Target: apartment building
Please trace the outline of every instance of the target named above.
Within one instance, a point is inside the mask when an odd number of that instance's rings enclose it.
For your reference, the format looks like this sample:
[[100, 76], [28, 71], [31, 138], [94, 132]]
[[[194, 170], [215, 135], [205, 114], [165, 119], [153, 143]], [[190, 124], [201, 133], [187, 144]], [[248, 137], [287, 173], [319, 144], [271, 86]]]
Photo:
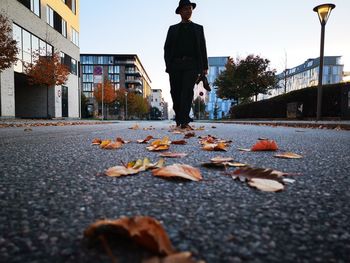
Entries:
[[[37, 118], [50, 116], [53, 117], [65, 117], [80, 118], [80, 91], [78, 67], [80, 57], [79, 40], [79, 0], [0, 0], [0, 12], [6, 16], [12, 24], [13, 28], [13, 38], [17, 41], [19, 50], [17, 63], [15, 65], [1, 73], [1, 94], [0, 98], [1, 106], [1, 116], [6, 117], [18, 117]], [[49, 56], [54, 52], [59, 52], [63, 63], [69, 68], [70, 72], [68, 80], [65, 85], [49, 88], [47, 94], [47, 89], [42, 87], [29, 85], [28, 80], [24, 72], [24, 64], [32, 62], [33, 54], [39, 51], [41, 56]], [[49, 106], [47, 111], [47, 100]]]
[[162, 119], [168, 119], [168, 103], [165, 102], [162, 94], [162, 90], [160, 89], [153, 89], [151, 90], [150, 103], [151, 107], [155, 107], [158, 108], [162, 115]]
[[[206, 104], [206, 110], [209, 119], [220, 119], [228, 115], [231, 107], [232, 100], [226, 100], [218, 98], [216, 92], [217, 87], [213, 85], [214, 82], [220, 73], [225, 70], [225, 66], [229, 58], [228, 56], [226, 57], [208, 57], [209, 70], [207, 78], [209, 83], [211, 87], [211, 91], [207, 92], [204, 88], [200, 87], [199, 92], [201, 91], [206, 94], [205, 98]], [[196, 93], [195, 96], [196, 99]]]
[[[287, 69], [281, 73], [277, 75], [278, 81], [277, 88], [270, 90], [269, 94], [265, 95], [259, 94], [258, 100], [265, 99], [289, 92], [295, 90], [318, 85], [319, 72], [320, 58], [309, 58], [304, 63], [290, 69]], [[344, 66], [341, 61], [341, 56], [325, 56], [324, 59], [323, 73], [323, 77], [322, 84], [333, 84], [342, 82], [344, 74], [343, 72]]]

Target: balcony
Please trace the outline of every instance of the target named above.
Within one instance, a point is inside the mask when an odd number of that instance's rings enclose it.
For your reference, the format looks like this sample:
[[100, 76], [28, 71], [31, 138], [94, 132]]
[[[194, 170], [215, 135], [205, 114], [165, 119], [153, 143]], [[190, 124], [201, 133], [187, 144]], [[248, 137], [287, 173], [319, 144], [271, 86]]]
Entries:
[[125, 70], [125, 74], [130, 75], [138, 76], [141, 77], [141, 73], [139, 71], [135, 70]]
[[127, 84], [135, 84], [142, 85], [142, 80], [139, 78], [128, 78], [130, 79], [126, 79], [125, 82]]

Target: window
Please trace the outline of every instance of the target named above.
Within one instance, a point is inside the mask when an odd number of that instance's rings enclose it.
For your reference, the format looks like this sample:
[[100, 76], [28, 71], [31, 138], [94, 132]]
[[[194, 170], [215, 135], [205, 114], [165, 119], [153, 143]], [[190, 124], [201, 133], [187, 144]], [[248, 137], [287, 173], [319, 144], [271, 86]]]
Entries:
[[77, 61], [75, 59], [71, 58], [71, 73], [75, 75], [77, 75]]
[[93, 82], [93, 74], [83, 74], [83, 82]]
[[46, 8], [47, 12], [46, 13], [47, 17], [46, 21], [48, 25], [49, 24], [52, 27], [54, 27], [54, 10], [48, 6], [47, 5], [47, 10]]
[[62, 0], [72, 11], [75, 15], [76, 13], [76, 0]]
[[82, 66], [82, 70], [83, 72], [81, 73], [91, 73], [92, 75], [93, 71], [93, 66]]
[[41, 3], [40, 5], [40, 0], [17, 0], [29, 9], [35, 14], [40, 17], [40, 9]]
[[71, 40], [75, 45], [79, 46], [79, 34], [72, 26], [72, 31]]
[[29, 63], [33, 62], [31, 60], [32, 53], [31, 50], [31, 35], [28, 31], [24, 30], [23, 29], [22, 36], [22, 41], [23, 47], [22, 45], [23, 51], [23, 61]]
[[67, 23], [63, 18], [62, 20], [62, 35], [65, 37], [67, 37]]

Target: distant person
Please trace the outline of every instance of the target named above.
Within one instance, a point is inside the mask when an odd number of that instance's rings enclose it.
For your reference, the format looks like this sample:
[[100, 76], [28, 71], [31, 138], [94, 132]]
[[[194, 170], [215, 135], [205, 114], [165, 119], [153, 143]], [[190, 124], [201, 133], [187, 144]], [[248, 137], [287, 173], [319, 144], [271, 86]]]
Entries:
[[170, 88], [175, 116], [176, 125], [183, 129], [191, 129], [189, 124], [192, 120], [189, 115], [194, 94], [194, 85], [199, 76], [207, 75], [208, 71], [208, 61], [203, 26], [192, 22], [191, 19], [193, 9], [195, 9], [196, 5], [188, 0], [181, 0], [175, 11], [176, 14], [180, 14], [181, 18], [181, 22], [171, 26], [168, 31], [164, 49], [164, 56], [166, 67], [166, 72], [169, 73]]

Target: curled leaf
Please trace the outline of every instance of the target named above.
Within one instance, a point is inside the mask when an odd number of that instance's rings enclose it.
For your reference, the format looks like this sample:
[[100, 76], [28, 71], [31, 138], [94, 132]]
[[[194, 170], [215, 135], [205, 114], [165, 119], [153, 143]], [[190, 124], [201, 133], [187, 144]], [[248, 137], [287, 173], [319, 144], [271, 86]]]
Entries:
[[130, 129], [134, 130], [138, 130], [140, 128], [138, 124], [135, 124], [135, 125], [129, 128]]
[[100, 138], [94, 138], [92, 142], [92, 145], [100, 145], [102, 141]]
[[134, 242], [150, 251], [150, 252], [161, 255], [170, 255], [176, 253], [167, 234], [160, 222], [151, 217], [143, 216], [136, 216], [130, 218], [126, 217], [115, 220], [100, 220], [87, 227], [84, 232], [84, 237], [90, 240], [97, 240], [101, 236], [108, 236], [115, 239], [128, 237]]
[[150, 146], [146, 147], [148, 150], [153, 151], [157, 151], [168, 150], [169, 148], [170, 143], [171, 143], [168, 137], [166, 136], [161, 139], [156, 140], [152, 142], [151, 142]]
[[255, 145], [254, 144], [251, 148], [251, 151], [274, 151], [278, 150], [278, 148], [277, 143], [273, 140], [258, 140]]
[[220, 163], [233, 161], [233, 158], [231, 157], [222, 157], [219, 156], [215, 157], [209, 160], [212, 162], [218, 162]]
[[189, 132], [185, 134], [184, 137], [186, 139], [188, 139], [192, 137], [195, 137], [195, 133], [193, 132]]
[[171, 144], [178, 145], [184, 145], [188, 143], [184, 140], [177, 140], [175, 141], [171, 141]]
[[118, 177], [122, 176], [135, 174], [139, 173], [139, 171], [138, 169], [134, 169], [129, 167], [121, 166], [115, 166], [107, 169], [104, 173], [106, 175], [112, 177]]
[[203, 151], [204, 150], [209, 151], [227, 151], [226, 144], [222, 142], [219, 143], [208, 144], [204, 144], [203, 148], [202, 146]]
[[153, 140], [153, 136], [150, 135], [145, 138], [146, 139], [141, 140], [137, 140], [138, 143], [148, 143], [148, 140], [149, 142], [152, 138]]
[[239, 177], [247, 179], [245, 180], [250, 180], [253, 178], [257, 178], [274, 180], [279, 182], [283, 182], [283, 176], [286, 176], [290, 174], [279, 171], [271, 169], [261, 168], [248, 167], [244, 167], [234, 171], [232, 177], [233, 179], [237, 179]]
[[106, 149], [117, 149], [122, 147], [123, 143], [119, 141], [115, 141], [117, 142], [111, 142], [106, 145], [102, 146], [104, 147], [101, 146], [101, 148]]
[[154, 176], [169, 177], [179, 177], [194, 181], [198, 181], [203, 179], [199, 170], [199, 169], [193, 167], [189, 165], [181, 164], [174, 164], [169, 166], [168, 166], [158, 169], [153, 170], [152, 172]]

